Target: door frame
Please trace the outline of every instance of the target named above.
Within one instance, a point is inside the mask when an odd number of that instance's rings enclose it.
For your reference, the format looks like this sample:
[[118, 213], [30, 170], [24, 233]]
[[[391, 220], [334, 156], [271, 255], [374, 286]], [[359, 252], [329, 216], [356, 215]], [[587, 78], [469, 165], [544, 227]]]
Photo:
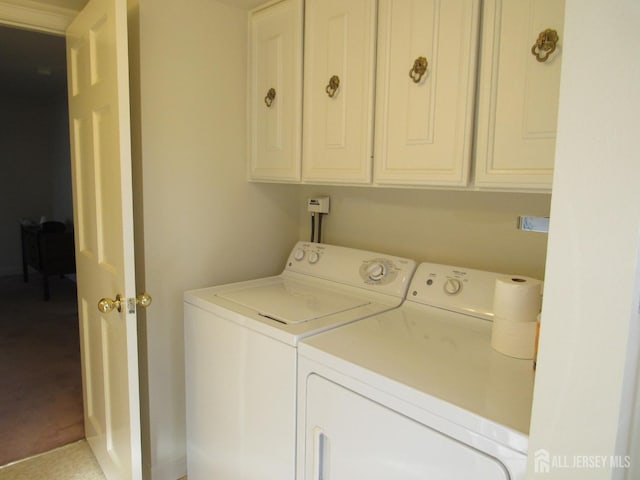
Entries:
[[50, 5], [44, 3], [21, 0], [0, 0], [0, 24], [3, 25], [54, 34], [60, 36], [64, 36], [67, 27], [79, 12], [78, 11]]
[[[28, 30], [36, 32], [65, 38], [67, 28], [80, 12], [82, 10], [75, 10], [58, 7], [36, 1], [22, 0], [0, 0], [0, 26]], [[143, 426], [145, 419], [141, 410], [141, 440], [141, 455], [147, 454], [145, 444], [146, 435]], [[141, 408], [143, 401], [148, 401], [147, 397], [143, 397], [144, 392], [141, 388], [140, 393]], [[138, 375], [140, 375], [140, 349], [138, 355]], [[138, 310], [138, 316], [144, 318], [144, 308], [142, 311]], [[145, 476], [145, 466], [143, 461], [141, 467]], [[136, 216], [134, 207], [134, 218]], [[136, 230], [136, 223], [133, 228]]]

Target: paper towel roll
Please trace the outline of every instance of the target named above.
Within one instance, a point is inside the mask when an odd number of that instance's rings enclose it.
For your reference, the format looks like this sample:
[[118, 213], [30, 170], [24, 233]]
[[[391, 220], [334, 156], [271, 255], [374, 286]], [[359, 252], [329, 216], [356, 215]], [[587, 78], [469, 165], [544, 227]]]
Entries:
[[537, 325], [537, 321], [528, 322], [514, 321], [501, 317], [494, 317], [492, 329], [491, 344], [492, 348], [499, 352], [512, 357], [523, 359], [533, 359], [535, 351], [535, 341]]
[[535, 321], [540, 311], [541, 305], [542, 282], [536, 279], [525, 277], [504, 276], [497, 279], [495, 285], [493, 306], [494, 316], [504, 318], [516, 322], [526, 322]]

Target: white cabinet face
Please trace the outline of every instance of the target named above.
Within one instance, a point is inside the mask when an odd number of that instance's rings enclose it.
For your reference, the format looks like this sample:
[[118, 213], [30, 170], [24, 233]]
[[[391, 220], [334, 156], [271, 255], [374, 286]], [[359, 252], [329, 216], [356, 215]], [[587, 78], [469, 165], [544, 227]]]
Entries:
[[374, 182], [379, 184], [448, 185], [463, 186], [467, 184], [471, 154], [474, 102], [477, 42], [480, 9], [478, 0], [380, 0], [379, 6], [376, 99], [375, 161]]
[[375, 46], [376, 0], [307, 0], [305, 6], [304, 107], [302, 181], [338, 183], [371, 183], [371, 171]]
[[[521, 0], [517, 1], [487, 0], [484, 4], [484, 33], [481, 49], [481, 65], [477, 128], [476, 165], [476, 185], [482, 187], [537, 189], [550, 189], [553, 171], [562, 50], [564, 15], [564, 0]], [[541, 49], [533, 48], [540, 34], [549, 29], [555, 31], [559, 37], [553, 48], [550, 41]]]
[[[259, 181], [406, 186], [467, 187], [473, 171], [473, 188], [548, 191], [552, 184], [564, 21], [564, 0], [305, 0], [282, 0], [250, 13], [249, 66], [249, 179]], [[553, 30], [539, 45], [535, 47], [542, 32]]]
[[300, 181], [302, 76], [302, 0], [285, 0], [250, 13], [249, 28], [250, 32], [249, 47], [250, 61], [248, 150], [249, 148], [249, 176], [251, 180]]
[[295, 418], [296, 352], [294, 348], [186, 302], [184, 306], [186, 394], [187, 457], [189, 477], [193, 479], [266, 479], [295, 480]]

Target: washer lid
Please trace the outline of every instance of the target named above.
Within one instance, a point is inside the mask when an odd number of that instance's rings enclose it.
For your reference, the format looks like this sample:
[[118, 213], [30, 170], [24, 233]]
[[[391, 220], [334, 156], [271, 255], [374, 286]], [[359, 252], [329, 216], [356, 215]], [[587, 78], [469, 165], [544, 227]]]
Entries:
[[368, 299], [316, 286], [312, 287], [286, 278], [281, 278], [277, 282], [266, 284], [241, 287], [237, 289], [221, 291], [218, 296], [256, 311], [261, 316], [286, 324], [297, 324], [320, 318], [367, 305], [371, 303]]

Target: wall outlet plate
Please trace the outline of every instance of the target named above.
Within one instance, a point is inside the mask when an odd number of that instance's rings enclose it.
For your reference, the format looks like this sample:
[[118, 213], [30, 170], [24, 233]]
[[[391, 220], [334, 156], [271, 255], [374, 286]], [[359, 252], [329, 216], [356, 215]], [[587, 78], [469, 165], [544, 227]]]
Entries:
[[523, 231], [533, 232], [548, 233], [549, 229], [549, 217], [541, 217], [523, 216], [519, 216], [517, 224], [518, 228]]
[[329, 213], [329, 207], [330, 201], [328, 196], [323, 196], [319, 197], [312, 197], [307, 200], [307, 211], [317, 213], [322, 213], [326, 214]]

